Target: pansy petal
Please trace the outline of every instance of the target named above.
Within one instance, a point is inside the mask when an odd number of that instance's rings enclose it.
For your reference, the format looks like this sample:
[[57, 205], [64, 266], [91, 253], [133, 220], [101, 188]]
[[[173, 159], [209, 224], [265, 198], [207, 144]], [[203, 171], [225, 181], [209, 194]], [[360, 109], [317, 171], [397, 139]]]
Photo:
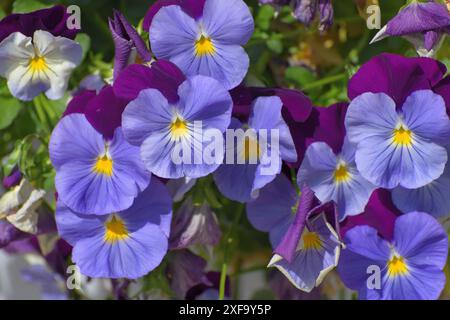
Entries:
[[447, 144], [450, 138], [450, 121], [446, 111], [445, 103], [442, 97], [430, 90], [420, 90], [412, 93], [406, 100], [402, 108], [405, 123], [413, 133], [419, 135], [422, 139], [426, 139], [439, 144]]
[[[172, 58], [184, 52], [193, 52], [196, 39], [199, 30], [195, 20], [184, 12], [179, 6], [173, 5], [170, 6], [162, 7], [154, 17], [149, 32], [151, 48], [156, 57], [160, 59], [172, 60]], [[179, 64], [178, 66], [183, 69]]]
[[394, 245], [399, 254], [404, 257], [408, 262], [417, 266], [426, 265], [433, 266], [440, 269], [444, 267], [447, 259], [448, 247], [448, 240], [446, 232], [438, 222], [432, 216], [419, 212], [412, 212], [398, 217], [395, 223], [394, 236]]
[[206, 0], [203, 11], [202, 22], [207, 33], [210, 37], [222, 44], [236, 44], [245, 45], [253, 33], [254, 27], [253, 18], [247, 5], [241, 0]]
[[298, 198], [295, 190], [292, 184], [286, 176], [280, 173], [275, 179], [275, 180], [260, 190], [258, 198], [255, 199], [247, 203], [246, 207], [248, 219], [255, 228], [262, 231], [269, 231], [283, 220], [288, 220], [289, 217], [293, 215], [292, 209], [296, 204]]
[[[232, 101], [229, 94], [218, 81], [208, 77], [202, 76], [194, 76], [179, 86], [178, 93], [180, 97], [180, 110], [184, 118], [188, 121], [202, 121], [202, 127], [205, 129], [210, 128], [214, 128], [224, 132], [228, 127], [230, 123], [232, 106]], [[214, 95], [210, 94], [214, 91]]]
[[396, 207], [398, 207], [402, 212], [406, 213], [414, 211], [426, 212], [436, 217], [446, 216], [450, 214], [450, 197], [447, 196], [450, 194], [450, 173], [447, 167], [443, 174], [436, 180], [418, 189], [409, 189], [402, 187], [395, 188], [392, 192], [392, 199]]
[[[353, 99], [347, 110], [345, 122], [348, 138], [351, 142], [356, 144], [367, 139], [367, 138], [375, 136], [380, 136], [384, 137], [390, 134], [397, 124], [398, 119], [395, 102], [388, 96], [382, 93], [377, 94], [369, 93], [365, 93]], [[367, 117], [367, 113], [372, 116]]]
[[158, 91], [154, 89], [145, 89], [140, 92], [137, 98], [128, 104], [122, 115], [122, 126], [124, 134], [128, 142], [137, 146], [141, 145], [152, 132], [157, 132], [169, 126], [171, 120], [171, 116], [167, 99]]
[[385, 268], [387, 260], [389, 259], [390, 251], [388, 243], [377, 235], [377, 231], [371, 227], [367, 226], [357, 226], [348, 231], [345, 236], [344, 242], [346, 246], [342, 251], [338, 268], [339, 275], [346, 286], [354, 290], [358, 290], [363, 287], [367, 287], [367, 281], [369, 276], [367, 268], [372, 265], [377, 266], [381, 269]]

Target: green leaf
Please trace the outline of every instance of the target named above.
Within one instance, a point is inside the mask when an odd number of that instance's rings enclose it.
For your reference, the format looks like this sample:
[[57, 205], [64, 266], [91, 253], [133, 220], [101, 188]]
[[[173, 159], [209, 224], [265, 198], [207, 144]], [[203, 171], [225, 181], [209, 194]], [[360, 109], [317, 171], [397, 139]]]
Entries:
[[288, 82], [300, 88], [301, 88], [305, 85], [314, 81], [315, 81], [315, 75], [308, 70], [308, 69], [301, 67], [290, 67], [286, 69], [286, 72], [285, 77]]
[[0, 130], [5, 128], [9, 126], [12, 123], [19, 113], [22, 107], [22, 104], [17, 100], [11, 97], [0, 97], [0, 110], [1, 114], [0, 119]]
[[35, 0], [15, 0], [13, 4], [12, 12], [15, 13], [27, 13], [41, 9], [50, 7], [50, 5], [42, 3], [42, 2]]
[[272, 6], [264, 5], [265, 6], [261, 6], [260, 10], [258, 12], [257, 16], [255, 20], [256, 22], [256, 26], [264, 30], [268, 30], [275, 12], [273, 7]]
[[80, 33], [75, 37], [75, 41], [79, 43], [82, 48], [82, 61], [84, 60], [86, 56], [90, 49], [91, 45], [91, 41], [90, 36], [84, 33]]
[[279, 35], [272, 35], [270, 39], [267, 42], [267, 46], [269, 49], [277, 54], [281, 54], [283, 51], [283, 43], [281, 40], [281, 36]]

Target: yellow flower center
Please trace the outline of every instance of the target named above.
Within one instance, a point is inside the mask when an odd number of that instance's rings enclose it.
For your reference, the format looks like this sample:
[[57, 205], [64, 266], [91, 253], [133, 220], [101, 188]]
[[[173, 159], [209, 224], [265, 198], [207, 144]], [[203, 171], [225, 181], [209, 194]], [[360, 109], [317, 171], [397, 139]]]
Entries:
[[388, 271], [387, 271], [389, 276], [392, 277], [400, 276], [408, 274], [408, 268], [405, 262], [403, 257], [396, 255], [395, 255], [388, 261], [387, 265]]
[[37, 72], [45, 71], [48, 67], [47, 65], [44, 57], [38, 56], [36, 55], [35, 57], [30, 60], [29, 65], [30, 70], [34, 73]]
[[400, 128], [394, 130], [393, 133], [393, 140], [394, 144], [402, 146], [411, 146], [412, 142], [412, 133], [410, 130], [406, 129], [402, 126], [400, 126]]
[[93, 169], [95, 173], [105, 175], [109, 177], [112, 176], [113, 172], [113, 160], [111, 159], [106, 155], [105, 155], [101, 157], [98, 157], [95, 164]]
[[105, 223], [105, 233], [104, 238], [105, 242], [111, 243], [111, 244], [121, 240], [125, 240], [129, 237], [129, 233], [127, 229], [123, 220], [119, 217], [114, 214], [113, 214], [111, 218]]
[[334, 180], [337, 184], [348, 181], [350, 177], [350, 174], [345, 164], [339, 164], [335, 170], [334, 173]]
[[213, 55], [216, 51], [216, 50], [213, 43], [212, 42], [211, 38], [207, 37], [206, 37], [202, 35], [195, 43], [195, 54], [196, 56]]
[[169, 129], [170, 129], [171, 136], [173, 140], [179, 140], [185, 136], [189, 134], [188, 123], [184, 120], [179, 117], [177, 117], [170, 125]]
[[261, 153], [260, 147], [257, 141], [253, 138], [246, 136], [244, 140], [243, 157], [245, 161], [245, 162], [249, 162], [256, 163], [258, 159], [259, 160]]
[[307, 250], [313, 249], [317, 250], [321, 248], [321, 240], [319, 236], [316, 232], [313, 232], [305, 231], [303, 235], [303, 239], [304, 249]]

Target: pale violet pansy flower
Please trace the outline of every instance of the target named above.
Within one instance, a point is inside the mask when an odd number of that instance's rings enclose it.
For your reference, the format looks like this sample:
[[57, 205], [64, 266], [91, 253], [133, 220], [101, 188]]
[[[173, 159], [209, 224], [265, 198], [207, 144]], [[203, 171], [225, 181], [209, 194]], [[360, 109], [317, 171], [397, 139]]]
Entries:
[[82, 47], [76, 42], [67, 38], [58, 36], [56, 37], [46, 31], [38, 30], [34, 32], [33, 37], [28, 37], [19, 32], [15, 32], [11, 34], [0, 43], [0, 75], [6, 78], [8, 87], [12, 95], [21, 100], [28, 101], [33, 99], [43, 92], [50, 99], [54, 100], [62, 98], [68, 86], [68, 80], [72, 70], [80, 64], [82, 57]]

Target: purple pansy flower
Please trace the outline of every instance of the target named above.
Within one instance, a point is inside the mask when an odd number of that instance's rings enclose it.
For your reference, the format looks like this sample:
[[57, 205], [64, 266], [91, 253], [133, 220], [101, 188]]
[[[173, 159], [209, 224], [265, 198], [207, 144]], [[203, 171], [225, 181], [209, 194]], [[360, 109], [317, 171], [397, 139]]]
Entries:
[[[241, 202], [249, 201], [256, 196], [256, 192], [268, 183], [272, 181], [281, 170], [282, 160], [294, 162], [298, 159], [290, 131], [281, 114], [282, 102], [277, 96], [258, 98], [254, 101], [248, 123], [245, 127], [239, 120], [233, 118], [230, 128], [243, 133], [241, 136], [236, 135], [236, 144], [232, 144], [226, 151], [226, 163], [220, 166], [214, 174], [215, 183], [221, 192], [230, 199]], [[274, 131], [278, 136], [278, 140], [273, 146], [272, 141]], [[227, 147], [230, 139], [235, 137], [227, 137]]]
[[323, 203], [334, 201], [337, 206], [339, 216], [339, 220], [343, 220], [346, 216], [359, 214], [363, 211], [373, 191], [376, 187], [362, 176], [357, 170], [355, 160], [355, 146], [351, 144], [348, 140], [345, 140], [341, 151], [337, 156], [333, 151], [325, 142], [316, 142], [310, 145], [306, 151], [304, 159], [298, 172], [297, 181], [301, 184], [305, 184], [314, 191], [316, 197]]
[[[392, 190], [392, 198], [393, 202], [402, 212], [406, 213], [414, 211], [426, 212], [436, 217], [442, 217], [450, 214], [450, 197], [448, 196], [450, 193], [450, 163], [448, 160], [443, 174], [439, 178], [420, 188], [416, 189], [408, 189], [400, 186]], [[450, 149], [447, 145], [447, 153]]]
[[352, 100], [358, 96], [366, 92], [379, 93], [384, 93], [388, 95], [395, 101], [397, 108], [400, 108], [411, 93], [418, 90], [433, 90], [444, 98], [450, 96], [450, 86], [446, 86], [444, 77], [446, 73], [446, 69], [445, 65], [436, 60], [428, 58], [411, 58], [393, 54], [384, 53], [374, 57], [364, 64], [359, 69], [348, 82], [348, 97]]
[[[438, 222], [428, 214], [417, 212], [412, 212], [396, 218], [392, 241], [388, 241], [380, 237], [374, 228], [367, 226], [357, 226], [347, 232], [345, 238], [346, 247], [342, 252], [338, 270], [342, 280], [347, 287], [359, 291], [359, 299], [379, 300], [425, 299], [430, 300], [438, 298], [445, 285], [445, 276], [442, 270], [445, 266], [448, 252], [448, 241], [446, 232]], [[368, 272], [370, 267], [379, 271], [379, 288], [376, 281], [370, 280], [369, 276], [378, 275]]]
[[339, 260], [340, 250], [341, 245], [337, 234], [326, 220], [324, 212], [308, 220], [307, 229], [303, 231], [294, 255], [292, 262], [277, 254], [274, 255], [268, 266], [275, 267], [279, 270], [289, 279], [292, 284], [300, 290], [307, 292], [311, 291], [316, 287], [320, 285], [324, 278], [337, 264]]
[[69, 30], [67, 21], [70, 16], [67, 12], [65, 7], [61, 5], [58, 5], [53, 7], [22, 14], [11, 14], [0, 21], [0, 42], [14, 32], [19, 32], [28, 37], [32, 37], [36, 30], [41, 30], [50, 32], [54, 37], [61, 36], [70, 39], [74, 39], [76, 35], [80, 30], [75, 28]]
[[384, 93], [364, 93], [354, 99], [349, 106], [346, 117], [346, 125], [349, 141], [357, 145], [355, 159], [358, 169], [363, 177], [377, 186], [387, 188], [393, 188], [399, 185], [412, 189], [421, 187], [435, 180], [443, 173], [447, 158], [447, 153], [443, 145], [447, 144], [450, 138], [450, 121], [447, 115], [445, 103], [442, 97], [429, 90], [418, 90], [409, 95], [400, 110], [396, 111], [396, 102]]
[[[141, 157], [147, 169], [156, 175], [163, 178], [179, 178], [184, 176], [194, 178], [204, 176], [214, 171], [219, 165], [222, 159], [221, 155], [216, 155], [215, 163], [210, 164], [203, 160], [203, 152], [210, 142], [203, 138], [202, 132], [210, 130], [217, 130], [223, 134], [230, 122], [232, 103], [229, 93], [214, 79], [202, 76], [193, 76], [180, 85], [178, 89], [179, 102], [170, 103], [159, 90], [151, 89], [145, 89], [140, 92], [137, 98], [128, 104], [122, 116], [122, 125], [126, 139], [132, 144], [140, 147]], [[187, 156], [189, 161], [184, 161]], [[179, 155], [182, 159], [176, 159]]]
[[202, 15], [197, 20], [184, 11], [182, 6], [178, 5], [162, 6], [152, 19], [149, 31], [151, 48], [157, 58], [170, 60], [174, 63], [188, 76], [199, 75], [210, 76], [221, 82], [229, 90], [239, 85], [246, 75], [249, 65], [249, 58], [242, 46], [246, 44], [254, 31], [253, 19], [248, 7], [242, 0], [205, 0]]
[[114, 9], [113, 15], [113, 19], [109, 19], [109, 26], [114, 42], [115, 48], [114, 71], [114, 78], [116, 79], [119, 73], [136, 60], [136, 55], [138, 55], [141, 61], [146, 62], [151, 61], [152, 57], [144, 42], [135, 29], [125, 18], [121, 13]]
[[71, 114], [61, 119], [52, 134], [49, 146], [50, 157], [56, 172], [55, 183], [59, 198], [63, 203], [76, 212], [87, 214], [106, 214], [127, 209], [131, 206], [136, 196], [147, 187], [151, 176], [145, 169], [139, 155], [139, 148], [131, 145], [126, 141], [120, 127], [115, 129], [112, 139], [108, 140], [91, 125], [83, 114]]
[[72, 258], [84, 275], [96, 278], [124, 278], [135, 279], [143, 276], [158, 266], [167, 252], [172, 212], [172, 202], [169, 194], [164, 185], [156, 179], [152, 179], [150, 186], [138, 196], [131, 207], [126, 210], [99, 216], [78, 214], [68, 208], [59, 200], [57, 205], [56, 218], [59, 234], [73, 246]]
[[412, 43], [420, 56], [433, 56], [446, 34], [450, 34], [450, 13], [445, 5], [434, 1], [423, 2], [414, 1], [405, 7], [393, 18], [376, 34], [371, 43], [375, 42], [390, 36], [402, 36]]
[[176, 103], [179, 99], [178, 92], [178, 88], [186, 79], [186, 78], [179, 68], [171, 62], [164, 60], [159, 60], [150, 64], [150, 66], [146, 65], [133, 64], [129, 66], [123, 71], [120, 74], [113, 84], [114, 92], [118, 97], [130, 101], [136, 99], [142, 90], [151, 88], [159, 90], [168, 101], [170, 103]]

